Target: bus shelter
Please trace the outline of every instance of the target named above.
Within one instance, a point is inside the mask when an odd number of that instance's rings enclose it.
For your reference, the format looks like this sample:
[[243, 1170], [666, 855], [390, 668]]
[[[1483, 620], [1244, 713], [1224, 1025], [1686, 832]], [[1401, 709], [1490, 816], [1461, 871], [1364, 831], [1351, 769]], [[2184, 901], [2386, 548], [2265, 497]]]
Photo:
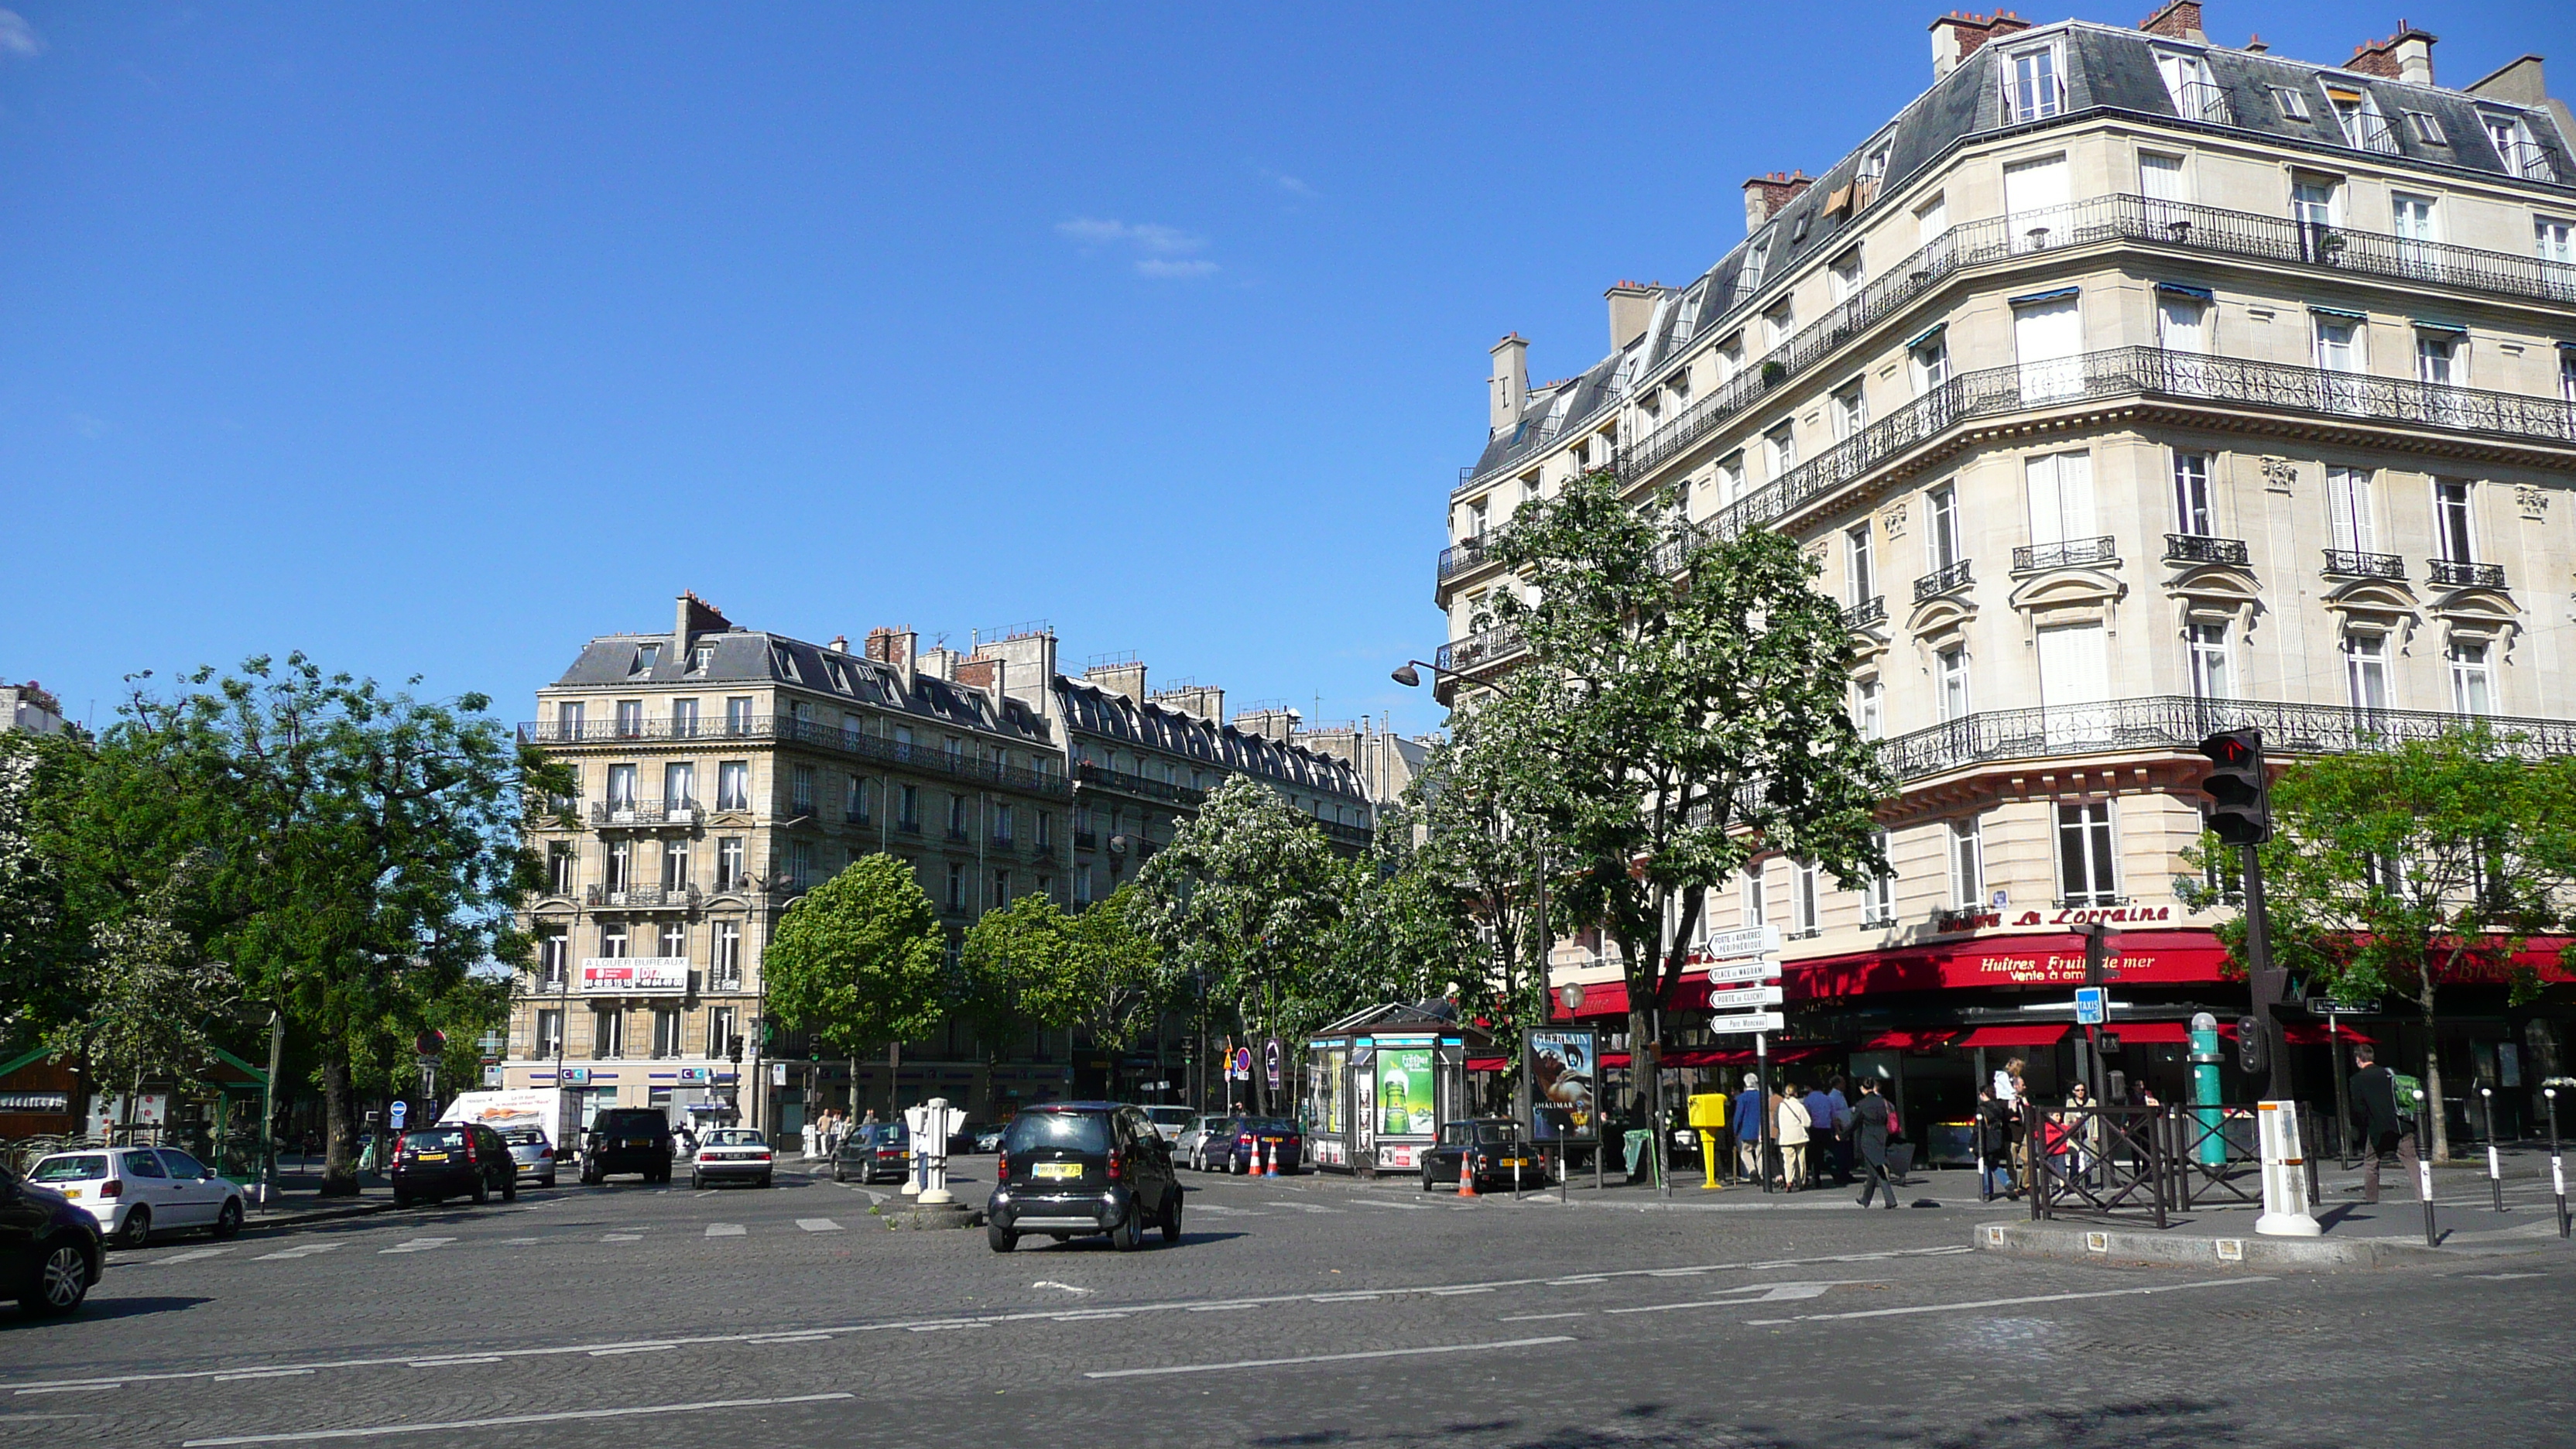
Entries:
[[1308, 1036], [1302, 1065], [1299, 1113], [1311, 1160], [1318, 1166], [1369, 1176], [1419, 1171], [1421, 1152], [1436, 1141], [1439, 1125], [1472, 1113], [1465, 1066], [1468, 1051], [1488, 1048], [1489, 1035], [1455, 1020], [1444, 1003], [1421, 1006], [1383, 1004], [1336, 1022]]

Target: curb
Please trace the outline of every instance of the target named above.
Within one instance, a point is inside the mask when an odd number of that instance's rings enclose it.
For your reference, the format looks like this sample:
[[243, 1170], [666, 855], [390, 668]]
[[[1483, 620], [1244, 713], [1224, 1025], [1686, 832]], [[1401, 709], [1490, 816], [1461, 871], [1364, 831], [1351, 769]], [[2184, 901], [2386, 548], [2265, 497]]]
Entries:
[[2334, 1270], [2420, 1266], [2547, 1251], [2541, 1245], [2475, 1244], [2438, 1248], [2390, 1237], [2322, 1238], [2196, 1235], [2121, 1228], [2064, 1227], [2026, 1223], [1979, 1225], [1971, 1235], [1971, 1246], [1980, 1251], [2029, 1258], [2133, 1264]]

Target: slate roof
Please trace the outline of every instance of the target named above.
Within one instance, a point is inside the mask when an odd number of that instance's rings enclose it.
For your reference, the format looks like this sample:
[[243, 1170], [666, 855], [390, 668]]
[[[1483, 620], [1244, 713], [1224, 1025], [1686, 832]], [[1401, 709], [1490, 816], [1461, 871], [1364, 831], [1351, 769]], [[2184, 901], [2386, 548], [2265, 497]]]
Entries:
[[[2354, 156], [2326, 99], [2323, 83], [2370, 92], [2404, 159], [2429, 166], [2499, 177], [2512, 174], [2488, 136], [2479, 113], [2511, 113], [2524, 121], [2560, 181], [2555, 184], [2517, 178], [2519, 183], [2576, 196], [2570, 137], [2563, 135], [2549, 111], [2282, 57], [2151, 37], [2144, 32], [2070, 21], [2010, 34], [1985, 45], [1940, 79], [1691, 284], [1668, 289], [1645, 336], [1625, 351], [1612, 353], [1554, 391], [1533, 393], [1520, 424], [1492, 436], [1472, 471], [1475, 478], [1519, 465], [1613, 409], [1626, 393], [1617, 385], [1624, 367], [1630, 383], [1653, 375], [1695, 338], [1736, 328], [1777, 292], [1776, 282], [1842, 245], [1843, 235], [1876, 205], [1829, 215], [1825, 209], [1882, 144], [1889, 159], [1874, 196], [1889, 198], [1967, 138], [2004, 130], [2036, 131], [2118, 111], [2217, 134], [2250, 131], [2317, 152], [2329, 168]], [[2000, 71], [2008, 54], [2062, 34], [2066, 104], [2059, 116], [2007, 127]], [[2158, 48], [2200, 54], [2229, 103], [2232, 125], [2182, 119], [2156, 65]], [[2403, 111], [2421, 111], [2436, 117], [2447, 144], [2428, 144], [2401, 120]], [[2307, 99], [2307, 118], [2285, 116], [2273, 96], [2273, 87], [2297, 88]], [[1738, 284], [1753, 249], [1763, 250], [1762, 285], [1740, 296]], [[1687, 314], [1693, 323], [1685, 333], [1676, 324]]]
[[[828, 699], [856, 702], [914, 716], [927, 723], [1008, 736], [1033, 747], [1054, 747], [1048, 720], [1021, 700], [1005, 698], [997, 707], [983, 690], [918, 673], [907, 688], [900, 671], [887, 664], [764, 631], [736, 630], [692, 634], [692, 649], [712, 645], [714, 653], [706, 669], [691, 672], [687, 657], [671, 658], [670, 634], [614, 635], [593, 639], [552, 689], [649, 686], [677, 689], [757, 684], [784, 687]], [[642, 665], [648, 649], [654, 662]]]
[[1058, 674], [1054, 684], [1071, 732], [1203, 761], [1218, 768], [1256, 775], [1315, 792], [1344, 796], [1356, 803], [1365, 799], [1355, 768], [1346, 762], [1303, 746], [1283, 743], [1149, 700], [1141, 706], [1124, 695], [1084, 680]]

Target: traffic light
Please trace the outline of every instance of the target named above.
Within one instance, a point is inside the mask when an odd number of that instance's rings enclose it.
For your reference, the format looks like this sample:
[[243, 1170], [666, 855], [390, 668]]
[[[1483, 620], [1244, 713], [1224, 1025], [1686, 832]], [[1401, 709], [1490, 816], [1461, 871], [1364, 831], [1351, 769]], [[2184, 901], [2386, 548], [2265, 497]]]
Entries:
[[2225, 844], [2252, 845], [2266, 842], [2272, 835], [2267, 773], [2260, 730], [2250, 728], [2213, 733], [2201, 742], [2198, 750], [2214, 763], [2202, 786], [2212, 803], [2207, 815], [2208, 826]]
[[2240, 1068], [2248, 1076], [2262, 1075], [2266, 1070], [2268, 1040], [2261, 1020], [2251, 1015], [2238, 1019], [2236, 1037]]

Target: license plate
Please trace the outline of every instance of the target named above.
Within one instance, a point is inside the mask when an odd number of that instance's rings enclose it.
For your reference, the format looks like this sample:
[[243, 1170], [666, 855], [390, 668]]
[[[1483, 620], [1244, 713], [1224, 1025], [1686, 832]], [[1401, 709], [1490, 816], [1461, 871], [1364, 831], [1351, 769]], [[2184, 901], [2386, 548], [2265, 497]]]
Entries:
[[1041, 1178], [1058, 1179], [1080, 1178], [1083, 1170], [1079, 1163], [1046, 1162], [1034, 1165], [1035, 1175]]
[[82, 1189], [75, 1187], [62, 1189], [62, 1190], [67, 1199], [77, 1199], [81, 1197], [82, 1193]]
[[1501, 1159], [1498, 1165], [1503, 1167], [1512, 1168], [1524, 1167], [1529, 1165], [1526, 1159]]
[[651, 1139], [633, 1139], [625, 1142], [624, 1146], [631, 1148], [645, 1148], [652, 1145]]
[[448, 1153], [442, 1152], [420, 1152], [415, 1155], [415, 1160], [424, 1162], [439, 1161], [447, 1161]]

